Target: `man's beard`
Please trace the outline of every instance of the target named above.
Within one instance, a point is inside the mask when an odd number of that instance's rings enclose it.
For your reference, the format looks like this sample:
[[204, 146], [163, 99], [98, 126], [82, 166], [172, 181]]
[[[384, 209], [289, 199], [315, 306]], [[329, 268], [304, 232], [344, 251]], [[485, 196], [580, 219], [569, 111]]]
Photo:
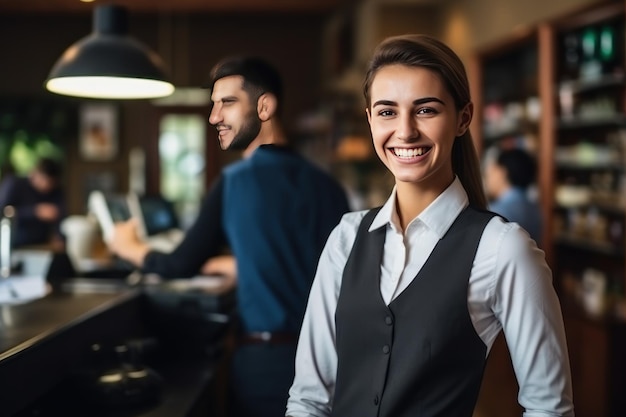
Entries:
[[239, 133], [236, 135], [228, 148], [230, 150], [245, 150], [250, 144], [258, 135], [260, 131], [261, 127], [261, 121], [258, 116], [255, 110], [251, 110], [248, 114], [244, 123]]

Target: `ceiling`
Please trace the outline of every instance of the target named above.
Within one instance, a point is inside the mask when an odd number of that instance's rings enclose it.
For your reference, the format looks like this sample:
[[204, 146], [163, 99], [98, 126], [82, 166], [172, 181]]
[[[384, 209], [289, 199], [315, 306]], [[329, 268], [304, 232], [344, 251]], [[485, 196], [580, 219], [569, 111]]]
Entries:
[[78, 0], [0, 0], [0, 11], [5, 12], [49, 13], [54, 12], [70, 13], [91, 12], [97, 4], [113, 3], [125, 6], [131, 12], [256, 12], [329, 12], [349, 2], [345, 0], [116, 0], [112, 1], [106, 0], [96, 0], [90, 3], [85, 3]]

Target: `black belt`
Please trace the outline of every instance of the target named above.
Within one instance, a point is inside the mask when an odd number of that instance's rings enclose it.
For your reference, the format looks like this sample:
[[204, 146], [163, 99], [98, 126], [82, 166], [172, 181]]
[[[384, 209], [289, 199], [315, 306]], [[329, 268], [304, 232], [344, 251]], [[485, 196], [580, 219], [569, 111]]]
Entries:
[[294, 333], [284, 332], [251, 332], [239, 335], [238, 342], [240, 345], [259, 344], [296, 344], [298, 340], [298, 335]]

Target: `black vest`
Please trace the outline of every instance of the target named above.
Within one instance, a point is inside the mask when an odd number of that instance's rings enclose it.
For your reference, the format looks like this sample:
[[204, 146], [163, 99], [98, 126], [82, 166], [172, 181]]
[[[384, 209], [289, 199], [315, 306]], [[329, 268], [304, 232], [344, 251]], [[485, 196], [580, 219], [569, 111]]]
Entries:
[[443, 238], [439, 241], [425, 264], [412, 283], [387, 307], [380, 295], [380, 268], [386, 231], [384, 227], [367, 232], [378, 210], [371, 210], [362, 221], [344, 271], [335, 318], [338, 367], [332, 417], [471, 417], [478, 396], [485, 364], [486, 347], [475, 331], [467, 307], [469, 277], [477, 248], [485, 226], [494, 214], [469, 208], [460, 214]]

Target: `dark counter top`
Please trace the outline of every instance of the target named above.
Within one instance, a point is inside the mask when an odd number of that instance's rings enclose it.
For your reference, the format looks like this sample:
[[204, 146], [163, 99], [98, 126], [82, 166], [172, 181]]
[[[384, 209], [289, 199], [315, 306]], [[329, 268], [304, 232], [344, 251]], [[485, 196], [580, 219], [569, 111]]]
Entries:
[[0, 306], [0, 367], [4, 361], [38, 343], [55, 336], [67, 329], [79, 324], [102, 312], [140, 296], [140, 292], [136, 290], [128, 290], [114, 293], [96, 294], [86, 294], [54, 293], [40, 299], [22, 304]]
[[97, 342], [118, 340], [122, 338], [145, 334], [142, 317], [143, 296], [140, 291], [127, 290], [109, 294], [75, 294], [53, 293], [42, 298], [24, 304], [0, 306], [2, 317], [0, 332], [0, 379], [2, 387], [2, 414], [9, 416], [31, 403], [64, 379], [79, 366], [87, 361], [91, 345]]
[[[2, 416], [22, 416], [25, 409], [36, 403], [54, 405], [50, 398], [63, 398], [64, 383], [72, 373], [93, 359], [91, 347], [95, 344], [112, 346], [126, 340], [153, 338], [160, 316], [155, 324], [155, 312], [151, 292], [143, 288], [132, 288], [122, 285], [100, 293], [75, 293], [57, 290], [42, 298], [24, 304], [0, 306], [0, 383], [2, 387]], [[205, 395], [212, 376], [215, 359], [201, 356], [168, 355], [168, 360], [159, 362], [156, 371], [163, 376], [165, 393], [159, 405], [139, 413], [123, 415], [159, 417], [185, 416], [199, 396]], [[36, 415], [55, 415], [38, 410]], [[174, 344], [180, 336], [174, 335]]]

